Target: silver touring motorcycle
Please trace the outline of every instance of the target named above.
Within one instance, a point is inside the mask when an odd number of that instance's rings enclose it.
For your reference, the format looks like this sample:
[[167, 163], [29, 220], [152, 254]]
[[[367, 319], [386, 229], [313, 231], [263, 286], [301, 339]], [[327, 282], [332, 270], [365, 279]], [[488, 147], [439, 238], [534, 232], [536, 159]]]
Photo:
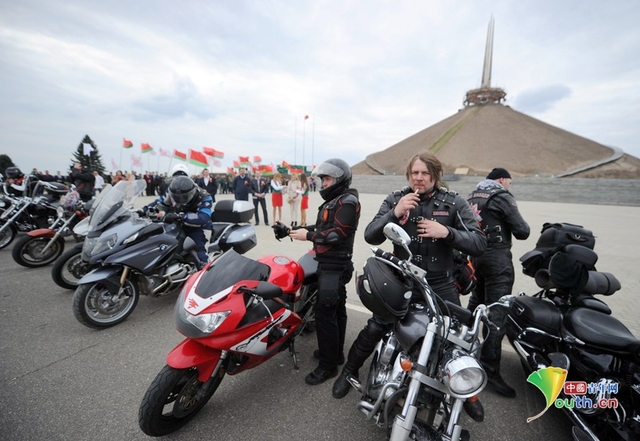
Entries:
[[[394, 317], [396, 323], [375, 349], [368, 377], [361, 384], [354, 376], [347, 379], [363, 395], [357, 406], [368, 418], [387, 431], [387, 435], [391, 441], [410, 440], [468, 440], [470, 434], [458, 424], [464, 401], [482, 391], [487, 381], [487, 375], [477, 360], [482, 342], [478, 337], [482, 334], [481, 323], [489, 325], [488, 311], [492, 306], [480, 305], [473, 313], [455, 304], [437, 299], [426, 280], [426, 271], [411, 263], [410, 238], [402, 228], [391, 222], [384, 227], [384, 235], [395, 244], [404, 248], [410, 256], [408, 260], [401, 260], [388, 252], [372, 247], [373, 255], [367, 260], [363, 274], [357, 278], [357, 292], [366, 308], [384, 318]], [[412, 294], [422, 293], [423, 301], [412, 302]]]

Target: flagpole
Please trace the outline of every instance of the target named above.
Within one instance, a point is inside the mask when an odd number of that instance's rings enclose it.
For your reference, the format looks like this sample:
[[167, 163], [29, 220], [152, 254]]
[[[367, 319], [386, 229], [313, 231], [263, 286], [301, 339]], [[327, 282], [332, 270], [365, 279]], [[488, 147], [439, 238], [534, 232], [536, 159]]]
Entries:
[[296, 151], [297, 149], [297, 117], [296, 115], [294, 122], [295, 121], [294, 141], [294, 165], [297, 161]]
[[302, 163], [303, 173], [306, 172], [305, 165], [305, 138], [306, 122], [307, 116], [305, 116], [303, 120], [303, 137], [302, 156]]
[[124, 148], [123, 146], [120, 150], [120, 155], [119, 160], [118, 167], [121, 171], [121, 164], [122, 156], [122, 152]]
[[315, 125], [315, 115], [314, 118], [312, 122], [312, 140], [311, 154], [312, 156], [311, 165], [313, 168], [315, 163], [314, 160], [314, 143]]

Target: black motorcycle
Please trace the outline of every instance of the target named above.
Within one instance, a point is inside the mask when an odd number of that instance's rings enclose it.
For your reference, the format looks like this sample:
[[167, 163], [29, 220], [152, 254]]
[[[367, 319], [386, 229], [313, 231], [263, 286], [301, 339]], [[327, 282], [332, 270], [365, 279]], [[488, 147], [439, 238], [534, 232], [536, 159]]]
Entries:
[[[125, 320], [133, 311], [141, 294], [156, 297], [168, 295], [177, 292], [191, 275], [200, 270], [200, 263], [195, 248], [195, 242], [187, 237], [181, 222], [166, 223], [139, 217], [132, 209], [132, 198], [141, 193], [147, 186], [144, 180], [132, 181], [121, 181], [112, 189], [90, 218], [88, 235], [83, 245], [82, 259], [94, 269], [79, 280], [74, 296], [73, 311], [76, 318], [87, 327], [104, 328], [116, 325]], [[238, 226], [243, 232], [239, 234], [228, 226], [218, 230], [221, 251], [233, 248], [244, 252], [256, 245], [255, 232], [250, 226]], [[253, 205], [246, 202], [230, 206], [230, 210], [243, 209], [242, 218], [250, 218], [253, 211]], [[212, 218], [217, 215], [224, 216], [224, 204], [214, 204]]]
[[506, 324], [506, 335], [521, 359], [525, 371], [529, 374], [548, 368], [557, 368], [566, 375], [565, 387], [560, 392], [555, 407], [562, 407], [573, 423], [572, 433], [575, 441], [620, 440], [640, 440], [640, 341], [618, 320], [612, 316], [609, 307], [593, 295], [611, 295], [620, 289], [620, 282], [611, 274], [596, 271], [595, 264], [598, 257], [594, 251], [595, 241], [591, 232], [578, 225], [566, 224], [545, 224], [535, 249], [524, 255], [521, 259], [525, 274], [532, 276], [542, 290], [532, 296], [512, 296], [505, 304], [510, 308]]
[[11, 206], [5, 207], [0, 217], [0, 249], [7, 247], [15, 239], [19, 232], [28, 232], [38, 229], [47, 228], [53, 224], [58, 216], [57, 209], [60, 204], [60, 198], [68, 192], [69, 188], [62, 184], [55, 182], [38, 181], [35, 183], [25, 182], [26, 195], [22, 197], [3, 197], [3, 206], [10, 202]]

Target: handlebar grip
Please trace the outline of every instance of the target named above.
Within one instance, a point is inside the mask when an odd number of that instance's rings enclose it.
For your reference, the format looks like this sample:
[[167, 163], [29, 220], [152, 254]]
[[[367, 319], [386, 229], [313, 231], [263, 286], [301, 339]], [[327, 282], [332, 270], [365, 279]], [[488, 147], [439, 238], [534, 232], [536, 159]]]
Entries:
[[401, 266], [402, 261], [395, 256], [391, 253], [382, 250], [378, 248], [377, 247], [374, 254], [378, 257], [385, 259], [398, 266]]

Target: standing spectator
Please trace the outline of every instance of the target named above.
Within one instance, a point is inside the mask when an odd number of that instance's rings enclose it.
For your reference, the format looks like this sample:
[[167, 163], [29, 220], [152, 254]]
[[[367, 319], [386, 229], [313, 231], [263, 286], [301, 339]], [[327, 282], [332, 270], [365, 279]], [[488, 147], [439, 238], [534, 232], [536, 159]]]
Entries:
[[310, 190], [308, 181], [306, 176], [303, 172], [300, 176], [300, 181], [302, 193], [301, 192], [301, 197], [300, 214], [301, 212], [300, 222], [301, 226], [306, 226], [307, 222], [306, 215], [307, 210], [309, 207], [308, 200], [309, 202], [309, 190]]
[[[427, 281], [440, 300], [450, 301], [459, 305], [459, 295], [452, 276], [453, 264], [453, 249], [457, 249], [469, 255], [476, 256], [481, 255], [486, 247], [486, 240], [481, 231], [473, 213], [465, 199], [457, 194], [442, 187], [442, 164], [434, 154], [428, 152], [413, 156], [406, 169], [406, 176], [409, 186], [389, 194], [383, 202], [378, 212], [366, 228], [364, 237], [368, 244], [379, 245], [386, 240], [382, 230], [389, 221], [400, 225], [412, 239], [409, 247], [413, 256], [412, 262], [427, 271]], [[347, 377], [358, 377], [358, 371], [380, 340], [394, 325], [373, 314], [352, 345], [342, 372], [333, 385], [332, 393], [335, 398], [343, 398], [351, 388]], [[474, 414], [476, 418], [483, 419], [484, 412], [478, 399], [472, 403], [474, 408], [469, 411], [469, 405], [465, 406], [465, 410]], [[393, 245], [394, 254], [403, 259], [408, 257], [406, 252], [402, 247]], [[422, 301], [422, 296], [415, 296], [417, 302]]]
[[311, 241], [318, 261], [318, 286], [317, 303], [315, 308], [316, 328], [318, 347], [317, 357], [319, 361], [318, 367], [304, 378], [308, 385], [318, 385], [337, 375], [340, 356], [343, 352], [347, 320], [346, 305], [346, 285], [351, 279], [353, 272], [352, 258], [354, 241], [360, 215], [360, 206], [357, 190], [349, 188], [352, 176], [350, 168], [346, 162], [340, 159], [334, 158], [323, 162], [312, 173], [322, 181], [321, 197], [325, 200], [319, 209], [316, 224], [306, 228], [292, 229], [289, 236], [296, 240]]
[[79, 194], [82, 201], [87, 202], [93, 197], [93, 194], [95, 179], [94, 175], [89, 171], [84, 169], [80, 162], [75, 162], [71, 168], [71, 173], [70, 177], [74, 185], [76, 186], [76, 190]]
[[122, 172], [123, 171], [118, 170], [115, 175], [112, 181], [113, 186], [114, 185], [123, 180], [125, 180], [125, 178]]
[[234, 195], [235, 200], [243, 200], [248, 201], [248, 197], [250, 192], [251, 186], [250, 178], [246, 174], [246, 169], [242, 166], [239, 171], [239, 175], [234, 178], [232, 186], [232, 190]]
[[[508, 171], [503, 168], [494, 168], [469, 196], [468, 201], [487, 239], [487, 248], [484, 254], [472, 259], [477, 280], [477, 284], [469, 300], [468, 307], [472, 312], [480, 304], [490, 304], [498, 301], [500, 297], [511, 294], [514, 282], [514, 269], [511, 250], [513, 234], [517, 240], [526, 240], [530, 233], [530, 228], [519, 212], [515, 198], [509, 191], [512, 179]], [[508, 397], [516, 397], [516, 391], [504, 381], [500, 374], [501, 344], [505, 332], [506, 308], [493, 308], [490, 317], [499, 330], [491, 330], [482, 348], [480, 360], [488, 376], [488, 385], [497, 392]]]
[[99, 171], [95, 171], [93, 172], [94, 178], [94, 193], [95, 195], [99, 194], [102, 189], [103, 188], [105, 183], [104, 178], [97, 172]]
[[287, 186], [287, 201], [289, 205], [290, 211], [291, 226], [298, 226], [298, 216], [301, 199], [301, 186], [299, 178], [297, 174], [293, 174]]
[[218, 186], [216, 181], [209, 173], [208, 169], [203, 169], [202, 177], [196, 180], [197, 185], [202, 188], [205, 189], [212, 198], [212, 201], [215, 202], [215, 196], [218, 190]]
[[255, 219], [255, 225], [260, 225], [260, 220], [258, 208], [259, 204], [262, 208], [263, 215], [265, 225], [269, 225], [266, 203], [265, 195], [268, 191], [269, 185], [265, 179], [261, 177], [261, 171], [257, 170], [254, 177], [251, 182], [251, 192], [253, 196], [254, 211]]
[[146, 171], [145, 170], [145, 174], [143, 176], [144, 181], [145, 179], [146, 185], [146, 196], [153, 196], [155, 195], [154, 191], [153, 176], [150, 172]]
[[283, 188], [282, 175], [278, 172], [276, 172], [273, 177], [271, 181], [272, 204], [273, 208], [273, 216], [274, 224], [277, 220], [279, 223], [282, 219], [283, 192]]
[[48, 170], [44, 170], [46, 171], [42, 174], [40, 179], [44, 181], [49, 182], [54, 181], [54, 177], [50, 174]]
[[56, 182], [63, 183], [65, 180], [64, 176], [62, 175], [60, 171], [57, 171], [55, 176], [54, 177], [54, 181]]

